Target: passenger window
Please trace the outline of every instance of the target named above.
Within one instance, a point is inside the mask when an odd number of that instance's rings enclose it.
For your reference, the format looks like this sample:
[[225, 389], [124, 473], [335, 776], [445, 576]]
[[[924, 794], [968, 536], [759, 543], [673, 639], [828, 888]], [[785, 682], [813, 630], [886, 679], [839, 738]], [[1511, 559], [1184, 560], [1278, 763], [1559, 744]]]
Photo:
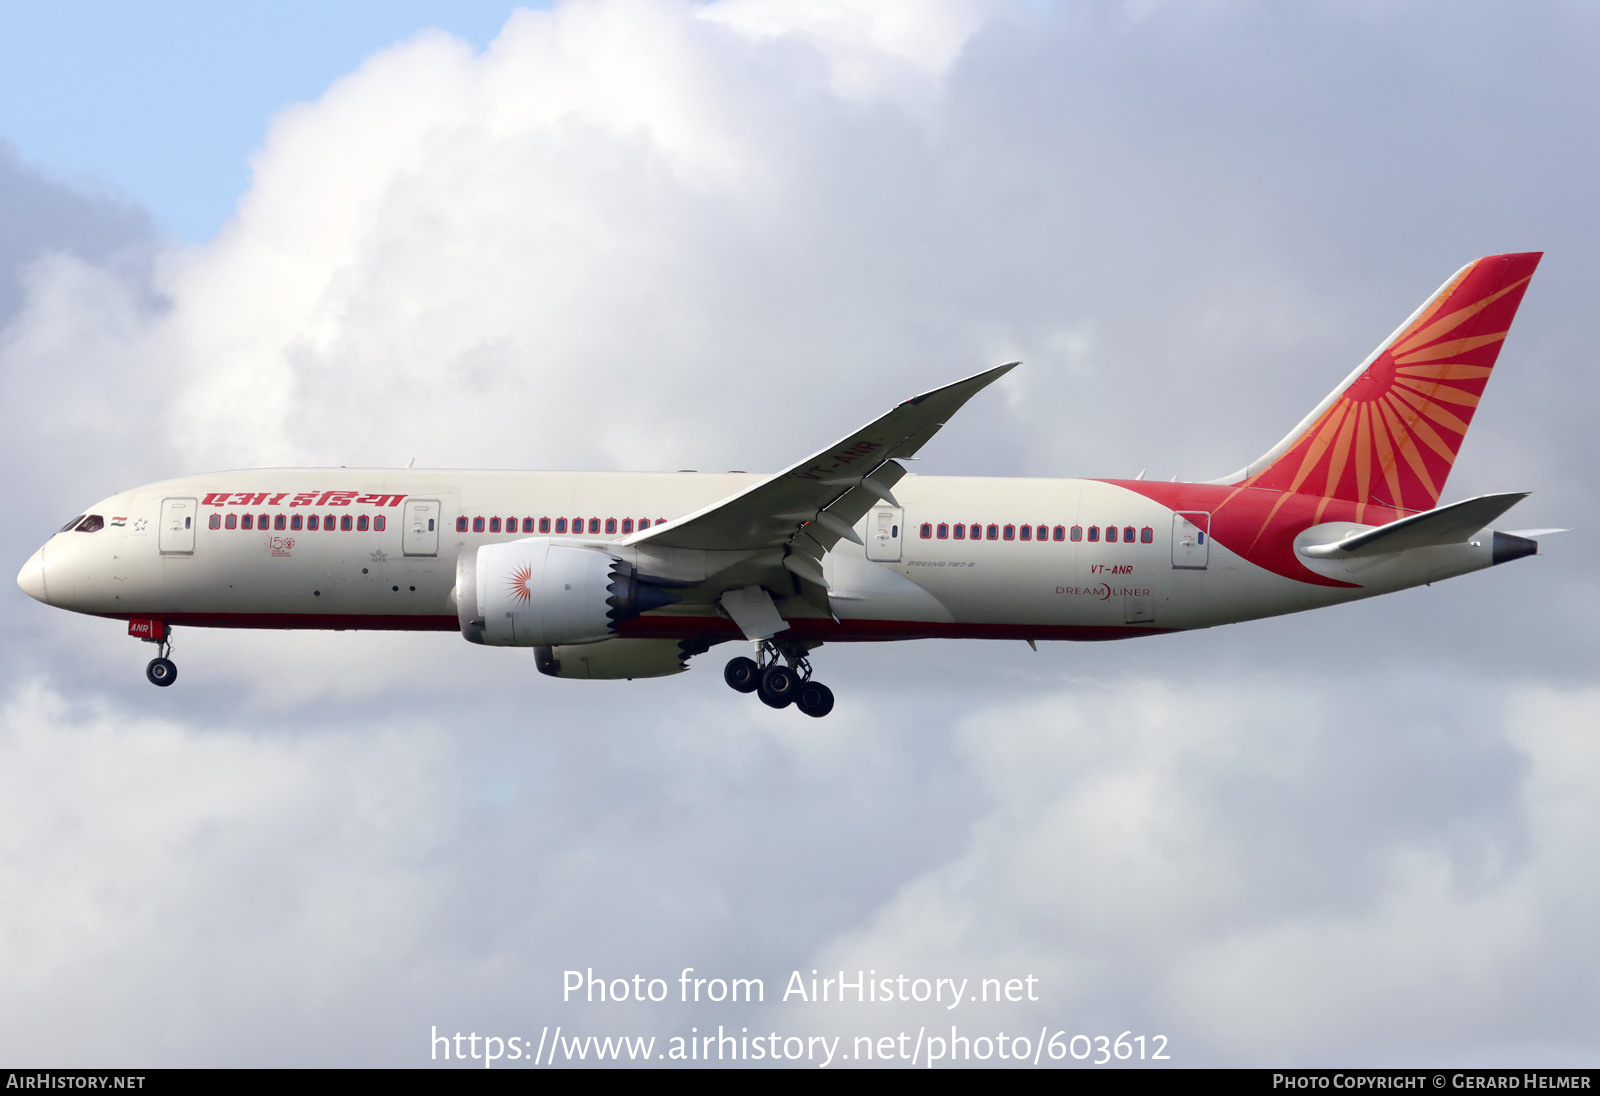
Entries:
[[357, 531], [368, 531], [369, 519], [367, 515], [360, 515], [357, 519]]
[[995, 524], [989, 524], [986, 531], [988, 540], [994, 540], [998, 539], [998, 526]]
[[946, 523], [940, 523], [937, 527], [937, 539], [948, 539], [949, 533], [949, 525]]
[[505, 532], [514, 533], [517, 531], [518, 519], [514, 516], [508, 516], [505, 520]]
[[561, 534], [567, 532], [567, 519], [563, 517], [555, 519], [555, 533]]
[[[373, 520], [373, 527], [375, 531], [384, 531], [386, 527], [386, 517], [383, 515], [378, 515]], [[432, 531], [433, 525], [433, 519], [429, 520], [429, 531]]]
[[953, 528], [954, 539], [961, 540], [965, 539], [966, 526], [961, 523], [956, 523]]
[[225, 519], [225, 528], [231, 530], [237, 528], [237, 515], [229, 513]]
[[244, 514], [241, 518], [240, 529], [247, 530], [253, 529], [254, 525], [254, 516], [250, 514]]
[[468, 528], [468, 519], [464, 516], [459, 516], [456, 520], [456, 532], [466, 532]]
[[350, 515], [346, 514], [341, 516], [340, 521], [340, 531], [351, 531], [352, 527], [352, 519]]
[[265, 514], [260, 514], [258, 520], [258, 528], [264, 530], [269, 529], [269, 515]]
[[549, 533], [551, 530], [551, 520], [547, 517], [542, 517], [539, 521], [539, 533]]
[[634, 521], [630, 518], [626, 518], [622, 520], [622, 532], [625, 534], [629, 534], [633, 532]]
[[1015, 526], [1009, 524], [1004, 526], [1003, 531], [1003, 538], [1008, 541], [1014, 540], [1016, 533]]
[[589, 521], [589, 533], [594, 534], [598, 534], [600, 531], [600, 519], [596, 518], [591, 518]]
[[312, 514], [307, 517], [307, 529], [310, 531], [317, 531], [319, 528], [319, 519], [318, 515]]
[[1032, 540], [1032, 526], [1028, 525], [1024, 525], [1020, 527], [1020, 539], [1025, 541]]
[[522, 524], [522, 532], [526, 534], [530, 534], [534, 532], [534, 518], [528, 517], [523, 519]]
[[286, 516], [282, 514], [279, 514], [274, 516], [274, 528], [279, 531], [286, 529]]
[[922, 523], [919, 530], [920, 539], [932, 539], [932, 523]]
[[[1063, 541], [1065, 531], [1063, 526], [1058, 525], [1054, 527], [1052, 535], [1054, 541]], [[1079, 539], [1076, 534], [1077, 531], [1075, 526], [1073, 540]]]
[[638, 526], [641, 531], [651, 527], [651, 520], [647, 518], [639, 519], [639, 524]]
[[1100, 528], [1097, 526], [1092, 526], [1088, 528], [1088, 542], [1098, 542], [1100, 538]]
[[1081, 526], [1075, 525], [1071, 528], [1070, 537], [1071, 541], [1078, 542], [1082, 540], [1083, 536], [1083, 530]]
[[324, 517], [324, 531], [335, 532], [337, 528], [335, 515], [327, 513]]
[[476, 533], [481, 533], [485, 531], [485, 520], [482, 516], [473, 517], [473, 531]]
[[[1039, 525], [1037, 531], [1037, 539], [1040, 541], [1046, 541], [1048, 534], [1048, 527], [1044, 525]], [[1059, 534], [1056, 539], [1061, 539]]]
[[1106, 529], [1106, 541], [1110, 543], [1115, 543], [1118, 539], [1118, 528], [1113, 526]]
[[209, 516], [208, 523], [208, 527], [213, 530], [221, 528], [221, 515], [214, 513]]
[[1140, 542], [1146, 544], [1153, 543], [1153, 528], [1148, 526], [1142, 528], [1140, 532]]
[[501, 519], [497, 516], [489, 518], [489, 532], [498, 534], [501, 530]]
[[617, 519], [609, 517], [605, 520], [605, 532], [608, 534], [615, 534], [617, 531]]

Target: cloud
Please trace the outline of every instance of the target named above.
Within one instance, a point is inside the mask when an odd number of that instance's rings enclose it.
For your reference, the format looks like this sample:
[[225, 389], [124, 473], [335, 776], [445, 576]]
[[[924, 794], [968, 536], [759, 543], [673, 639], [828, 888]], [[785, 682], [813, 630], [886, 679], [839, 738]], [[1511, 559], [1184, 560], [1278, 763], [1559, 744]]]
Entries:
[[10, 143], [0, 139], [0, 204], [8, 213], [0, 223], [0, 269], [6, 273], [0, 280], [0, 326], [9, 320], [22, 303], [22, 292], [16, 278], [23, 265], [45, 252], [66, 252], [114, 267], [125, 267], [146, 259], [154, 243], [152, 227], [144, 211], [113, 196], [91, 193], [58, 183], [25, 164]]
[[[1466, 696], [1427, 707], [1424, 720], [1378, 726], [1357, 718], [1312, 682], [1254, 690], [1247, 701], [1214, 686], [1180, 687], [1154, 682], [1085, 689], [968, 716], [959, 732], [968, 762], [982, 777], [989, 805], [956, 857], [904, 885], [867, 923], [820, 949], [810, 963], [827, 974], [868, 968], [970, 978], [1038, 978], [1042, 1004], [967, 1003], [945, 1017], [974, 1034], [981, 1030], [1164, 1033], [1184, 1063], [1333, 1065], [1357, 1059], [1402, 1066], [1442, 1060], [1555, 1062], [1581, 1056], [1589, 1035], [1571, 1018], [1587, 1013], [1590, 991], [1574, 986], [1571, 961], [1588, 970], [1593, 957], [1585, 929], [1600, 895], [1571, 869], [1595, 853], [1600, 831], [1571, 815], [1593, 795], [1600, 772], [1582, 729], [1594, 721], [1594, 690], [1531, 690], [1509, 696], [1503, 710]], [[869, 1011], [882, 1028], [928, 1021], [925, 1006], [847, 1007], [833, 1009], [836, 1026], [860, 1025]], [[1542, 1010], [1548, 1028], [1523, 1022], [1531, 1001], [1561, 1002]]]

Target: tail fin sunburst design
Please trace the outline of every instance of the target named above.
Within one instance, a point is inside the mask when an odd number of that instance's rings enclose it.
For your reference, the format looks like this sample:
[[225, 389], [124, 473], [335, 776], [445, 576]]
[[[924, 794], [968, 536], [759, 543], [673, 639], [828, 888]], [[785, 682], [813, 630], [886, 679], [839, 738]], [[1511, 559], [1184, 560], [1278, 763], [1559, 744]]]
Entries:
[[1412, 512], [1435, 507], [1513, 318], [1541, 254], [1523, 253], [1480, 258], [1455, 275], [1291, 436], [1260, 461], [1241, 485], [1322, 498], [1319, 515], [1331, 498], [1354, 502], [1363, 511], [1368, 503]]

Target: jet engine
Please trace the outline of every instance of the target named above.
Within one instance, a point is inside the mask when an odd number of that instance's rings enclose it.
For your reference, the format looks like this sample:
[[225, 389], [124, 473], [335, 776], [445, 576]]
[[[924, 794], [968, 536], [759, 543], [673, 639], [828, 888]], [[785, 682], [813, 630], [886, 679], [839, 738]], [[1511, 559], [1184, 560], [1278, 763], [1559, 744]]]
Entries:
[[594, 680], [607, 680], [658, 677], [683, 672], [686, 668], [685, 659], [699, 647], [687, 652], [683, 644], [673, 639], [614, 638], [601, 643], [572, 646], [539, 647], [534, 652], [539, 673], [555, 677]]
[[681, 599], [676, 595], [639, 577], [631, 564], [607, 553], [603, 548], [559, 542], [551, 538], [534, 538], [472, 548], [458, 556], [455, 596], [461, 630], [467, 640], [484, 645], [540, 647], [596, 643], [613, 637], [618, 624]]

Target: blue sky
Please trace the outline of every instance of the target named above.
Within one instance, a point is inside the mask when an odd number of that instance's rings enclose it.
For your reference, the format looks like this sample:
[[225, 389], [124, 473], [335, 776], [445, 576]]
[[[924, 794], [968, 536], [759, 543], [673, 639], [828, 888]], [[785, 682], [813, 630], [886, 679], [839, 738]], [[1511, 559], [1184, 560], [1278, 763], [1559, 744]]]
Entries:
[[25, 162], [89, 188], [120, 194], [150, 209], [161, 228], [191, 243], [208, 239], [230, 215], [250, 179], [248, 157], [261, 143], [271, 116], [288, 104], [312, 100], [373, 52], [428, 27], [442, 28], [481, 49], [496, 35], [512, 8], [541, 6], [467, 0], [445, 3], [434, 0], [352, 1], [332, 4], [164, 2], [138, 5], [105, 3], [7, 4], [0, 25], [0, 137], [14, 143]]

